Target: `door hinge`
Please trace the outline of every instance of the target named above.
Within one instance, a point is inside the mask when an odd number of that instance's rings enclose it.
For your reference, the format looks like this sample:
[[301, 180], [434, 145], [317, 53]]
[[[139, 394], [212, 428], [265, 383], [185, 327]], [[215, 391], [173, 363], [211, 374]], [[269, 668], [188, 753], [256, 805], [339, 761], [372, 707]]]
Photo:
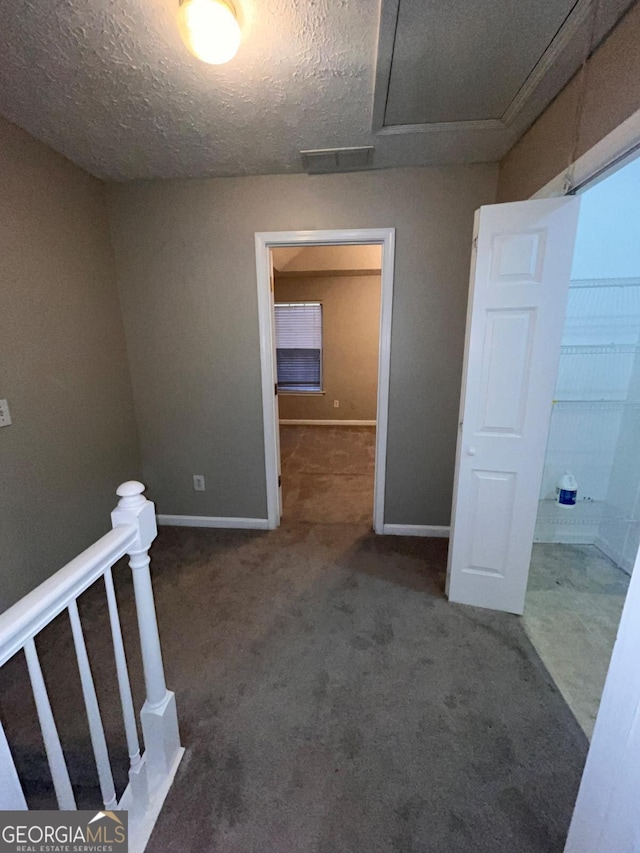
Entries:
[[280, 488], [282, 484], [282, 478], [280, 474], [278, 477], [278, 487]]
[[477, 249], [478, 242], [478, 238], [476, 235], [473, 239], [472, 245], [474, 249]]
[[277, 396], [278, 394], [278, 388], [277, 384], [278, 383], [274, 384], [274, 395]]

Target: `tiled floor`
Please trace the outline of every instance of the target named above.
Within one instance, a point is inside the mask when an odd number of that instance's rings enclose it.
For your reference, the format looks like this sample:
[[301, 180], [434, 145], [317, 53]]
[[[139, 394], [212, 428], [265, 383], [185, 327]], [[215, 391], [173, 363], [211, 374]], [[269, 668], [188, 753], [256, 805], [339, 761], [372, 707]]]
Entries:
[[283, 523], [289, 520], [318, 523], [361, 523], [371, 525], [373, 512], [375, 441], [375, 427], [342, 427], [282, 425], [280, 431], [283, 497]]
[[586, 734], [591, 738], [607, 671], [630, 578], [596, 547], [590, 545], [534, 544], [523, 622], [526, 632]]

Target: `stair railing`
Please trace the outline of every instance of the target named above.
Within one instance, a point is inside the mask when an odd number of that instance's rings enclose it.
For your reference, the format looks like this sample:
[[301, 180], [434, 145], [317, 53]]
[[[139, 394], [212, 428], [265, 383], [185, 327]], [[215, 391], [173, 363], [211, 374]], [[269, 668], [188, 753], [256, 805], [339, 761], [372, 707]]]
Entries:
[[[36, 645], [37, 636], [60, 612], [68, 611], [102, 800], [96, 807], [108, 810], [127, 810], [129, 815], [129, 848], [134, 853], [143, 851], [184, 752], [179, 735], [175, 696], [166, 686], [150, 573], [149, 549], [157, 534], [154, 504], [145, 498], [143, 484], [130, 480], [117, 489], [119, 502], [111, 517], [113, 529], [0, 616], [0, 667], [22, 649], [25, 656], [44, 745], [59, 810], [75, 810], [77, 806], [64, 754], [42, 672]], [[122, 715], [129, 756], [129, 783], [119, 800], [116, 794], [106, 738], [77, 604], [77, 598], [100, 577], [104, 579]], [[127, 554], [132, 572], [146, 696], [140, 716], [145, 750], [140, 747], [130, 681], [112, 575], [112, 566]], [[0, 809], [26, 810], [28, 806], [4, 729], [0, 720]]]

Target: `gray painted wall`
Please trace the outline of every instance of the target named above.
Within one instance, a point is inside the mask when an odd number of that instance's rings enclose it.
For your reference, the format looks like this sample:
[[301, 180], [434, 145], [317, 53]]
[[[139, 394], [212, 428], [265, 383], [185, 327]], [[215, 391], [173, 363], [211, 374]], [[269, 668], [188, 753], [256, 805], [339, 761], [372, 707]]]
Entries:
[[116, 501], [114, 489], [124, 480], [140, 476], [140, 464], [124, 338], [101, 183], [19, 129], [0, 118], [0, 397], [9, 401], [13, 424], [0, 430], [0, 609], [7, 607], [110, 529], [110, 512]]
[[[112, 239], [114, 245], [143, 456], [144, 477], [161, 513], [265, 518], [266, 513], [254, 232], [302, 229], [396, 227], [397, 233], [385, 522], [440, 525], [449, 523], [473, 216], [474, 209], [495, 199], [497, 172], [495, 164], [435, 168], [414, 168], [309, 177], [301, 175], [191, 180], [112, 185], [107, 188]], [[192, 491], [193, 473], [206, 475], [206, 493]]]

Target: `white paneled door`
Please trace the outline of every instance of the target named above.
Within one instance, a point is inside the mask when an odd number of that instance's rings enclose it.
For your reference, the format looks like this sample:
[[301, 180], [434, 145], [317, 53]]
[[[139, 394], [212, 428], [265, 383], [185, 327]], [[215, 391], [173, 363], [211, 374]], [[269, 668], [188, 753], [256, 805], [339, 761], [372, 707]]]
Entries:
[[579, 203], [577, 198], [558, 198], [485, 206], [476, 213], [472, 259], [447, 582], [447, 593], [451, 601], [521, 614], [523, 609], [566, 306], [571, 269]]

